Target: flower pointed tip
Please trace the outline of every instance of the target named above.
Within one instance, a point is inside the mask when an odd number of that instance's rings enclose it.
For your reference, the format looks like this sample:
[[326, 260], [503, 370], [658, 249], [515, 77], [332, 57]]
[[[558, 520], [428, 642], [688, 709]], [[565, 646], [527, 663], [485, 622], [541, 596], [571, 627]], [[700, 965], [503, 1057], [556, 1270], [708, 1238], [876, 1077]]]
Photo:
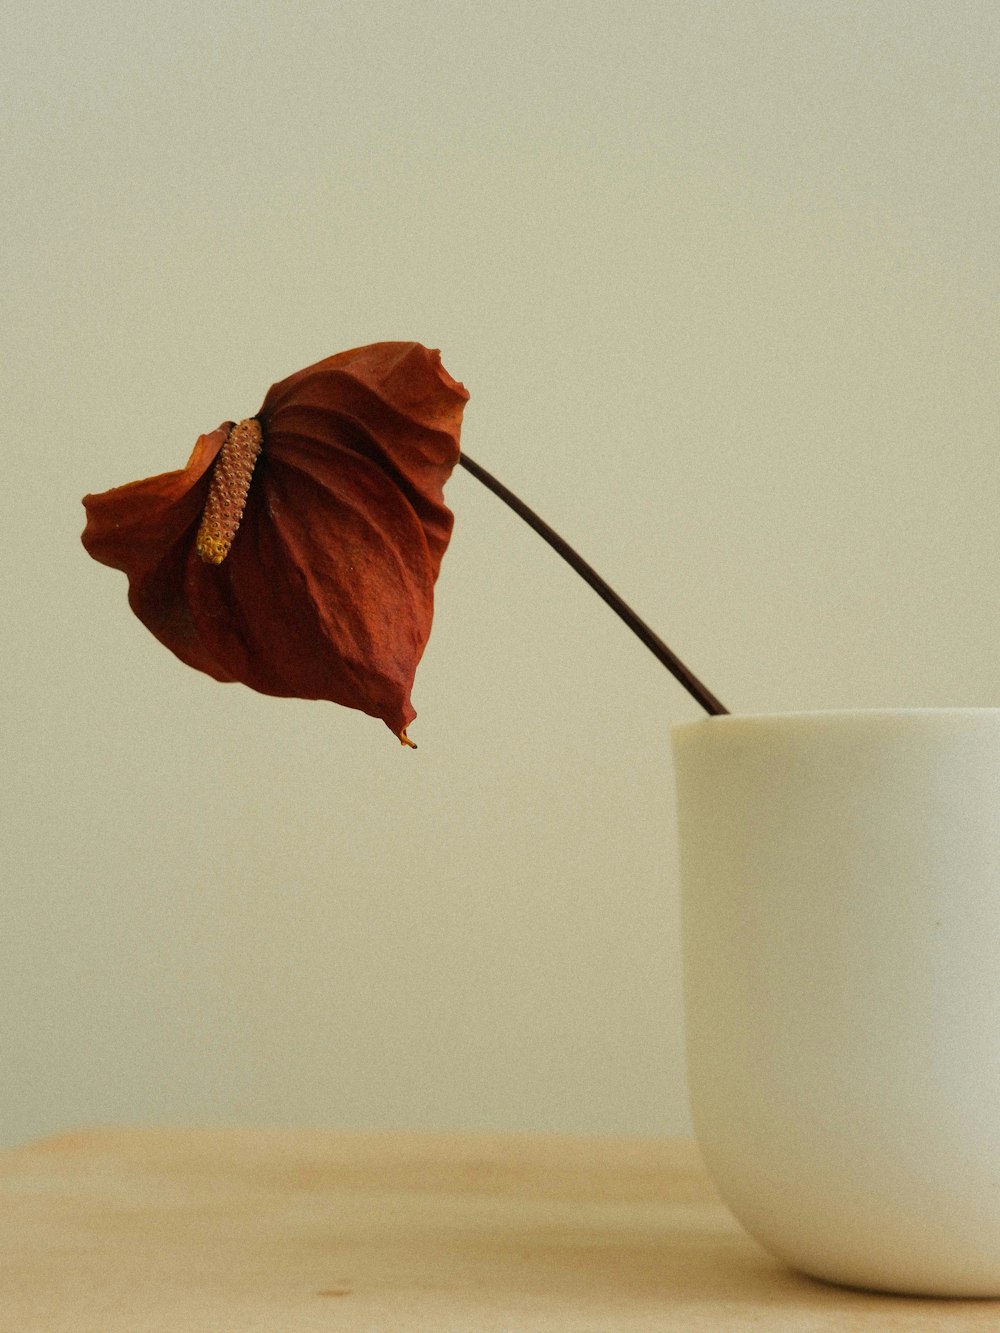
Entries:
[[418, 749], [417, 745], [407, 735], [405, 726], [398, 734], [398, 738], [401, 744], [404, 748]]

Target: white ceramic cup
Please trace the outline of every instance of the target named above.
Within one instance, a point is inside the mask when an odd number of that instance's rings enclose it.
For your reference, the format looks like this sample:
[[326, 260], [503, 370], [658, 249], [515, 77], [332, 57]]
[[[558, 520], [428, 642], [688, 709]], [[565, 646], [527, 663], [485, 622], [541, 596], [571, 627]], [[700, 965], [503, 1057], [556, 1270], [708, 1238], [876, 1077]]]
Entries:
[[673, 728], [681, 852], [686, 1020], [691, 1107], [696, 1134], [710, 1174], [738, 1221], [768, 1250], [796, 1269], [836, 1283], [908, 1294], [1000, 1298], [1000, 709], [945, 709], [715, 717]]

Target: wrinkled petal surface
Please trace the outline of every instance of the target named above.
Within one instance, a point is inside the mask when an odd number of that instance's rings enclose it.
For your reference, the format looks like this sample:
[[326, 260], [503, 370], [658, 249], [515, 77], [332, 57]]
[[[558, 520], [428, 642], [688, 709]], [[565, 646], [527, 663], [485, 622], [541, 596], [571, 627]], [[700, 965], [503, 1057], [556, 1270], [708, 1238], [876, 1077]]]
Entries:
[[200, 438], [186, 468], [85, 498], [88, 519], [82, 542], [93, 557], [128, 574], [130, 605], [142, 622], [182, 660], [221, 681], [239, 681], [266, 694], [332, 700], [381, 718], [401, 739], [415, 714], [410, 699], [413, 678], [431, 628], [434, 585], [453, 525], [442, 490], [458, 458], [462, 414], [468, 394], [442, 367], [438, 353], [415, 343], [381, 343], [337, 354], [271, 387], [257, 416], [264, 438], [230, 554], [219, 565], [204, 564], [194, 548], [215, 462], [233, 423]]

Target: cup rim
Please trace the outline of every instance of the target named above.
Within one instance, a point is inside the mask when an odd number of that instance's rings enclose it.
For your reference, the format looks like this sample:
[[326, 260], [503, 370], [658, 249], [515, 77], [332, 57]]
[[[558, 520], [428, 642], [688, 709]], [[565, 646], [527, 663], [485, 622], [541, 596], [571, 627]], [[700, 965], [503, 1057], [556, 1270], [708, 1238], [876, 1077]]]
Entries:
[[671, 731], [674, 736], [690, 731], [732, 729], [742, 727], [815, 725], [827, 723], [833, 725], [855, 722], [868, 722], [873, 724], [924, 720], [935, 721], [991, 720], [1000, 723], [1000, 706], [939, 706], [935, 707], [892, 707], [840, 708], [809, 710], [793, 710], [782, 712], [736, 713], [706, 716], [672, 724]]

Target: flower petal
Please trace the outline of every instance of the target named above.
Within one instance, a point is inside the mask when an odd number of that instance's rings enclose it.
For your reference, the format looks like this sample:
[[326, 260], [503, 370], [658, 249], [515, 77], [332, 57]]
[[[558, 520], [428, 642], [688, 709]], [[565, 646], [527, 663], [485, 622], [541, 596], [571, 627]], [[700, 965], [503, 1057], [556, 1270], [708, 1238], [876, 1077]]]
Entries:
[[211, 483], [211, 470], [232, 423], [200, 439], [185, 469], [86, 498], [88, 521], [83, 543], [94, 557], [129, 574], [131, 607], [156, 636], [186, 662], [221, 680], [237, 680], [267, 694], [331, 700], [379, 716], [405, 742], [405, 728], [415, 715], [410, 699], [413, 677], [431, 629], [434, 584], [453, 524], [442, 489], [459, 456], [459, 431], [467, 392], [442, 367], [439, 354], [415, 343], [380, 343], [332, 356], [271, 387], [258, 416], [264, 440], [232, 547], [220, 565], [205, 564], [195, 552], [195, 536]]
[[416, 343], [380, 343], [344, 352], [320, 362], [272, 386], [258, 415], [272, 446], [284, 456], [319, 442], [336, 445], [375, 461], [405, 495], [423, 525], [436, 577], [454, 520], [443, 502], [443, 487], [458, 460], [460, 427], [468, 392], [442, 366], [439, 353]]
[[235, 679], [210, 656], [195, 630], [183, 591], [181, 572], [191, 551], [209, 487], [211, 468], [233, 424], [226, 422], [209, 434], [200, 436], [185, 468], [84, 497], [87, 522], [81, 541], [94, 559], [129, 575], [129, 603], [137, 616], [163, 644], [189, 665], [225, 682]]
[[185, 573], [186, 597], [200, 641], [235, 677], [262, 693], [329, 700], [380, 716], [398, 736], [415, 716], [408, 694], [431, 625], [434, 586], [422, 532], [411, 509], [366, 460], [354, 458], [351, 471], [335, 477], [336, 491], [326, 481], [318, 463], [312, 475], [268, 456], [256, 495], [252, 488], [238, 537], [227, 559], [218, 567], [189, 559]]

